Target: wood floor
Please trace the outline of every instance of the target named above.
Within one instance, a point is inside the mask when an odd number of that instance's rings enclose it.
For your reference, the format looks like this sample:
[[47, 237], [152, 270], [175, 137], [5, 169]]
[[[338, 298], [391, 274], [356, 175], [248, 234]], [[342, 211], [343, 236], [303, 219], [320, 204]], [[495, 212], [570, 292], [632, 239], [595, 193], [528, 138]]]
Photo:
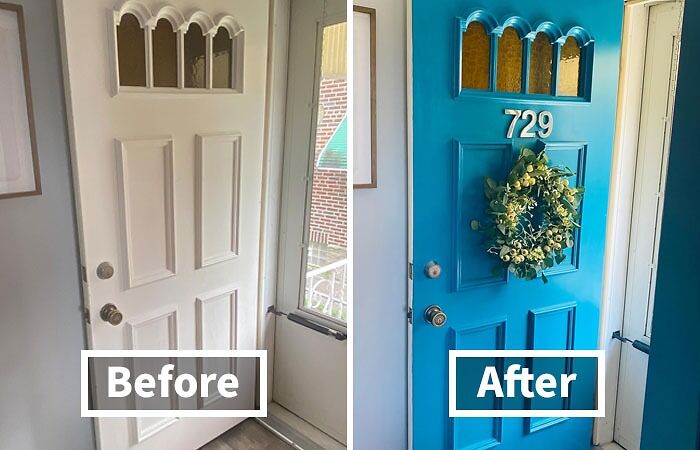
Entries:
[[289, 450], [293, 448], [264, 427], [254, 419], [248, 419], [237, 426], [220, 436], [215, 440], [200, 448], [200, 450]]

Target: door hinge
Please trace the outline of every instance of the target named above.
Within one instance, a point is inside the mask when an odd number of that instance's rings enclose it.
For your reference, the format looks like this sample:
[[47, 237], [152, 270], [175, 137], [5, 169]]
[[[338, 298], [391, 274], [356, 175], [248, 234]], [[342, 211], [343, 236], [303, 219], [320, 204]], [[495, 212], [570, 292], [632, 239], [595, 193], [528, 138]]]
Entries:
[[413, 264], [412, 262], [408, 262], [408, 276], [409, 280], [413, 280]]
[[83, 313], [83, 318], [86, 323], [89, 324], [91, 323], [90, 318], [90, 312], [89, 308], [84, 308]]
[[408, 307], [407, 314], [407, 320], [409, 324], [413, 324], [413, 311], [412, 307]]
[[85, 266], [83, 265], [81, 265], [81, 273], [82, 281], [85, 283], [87, 283], [87, 271]]

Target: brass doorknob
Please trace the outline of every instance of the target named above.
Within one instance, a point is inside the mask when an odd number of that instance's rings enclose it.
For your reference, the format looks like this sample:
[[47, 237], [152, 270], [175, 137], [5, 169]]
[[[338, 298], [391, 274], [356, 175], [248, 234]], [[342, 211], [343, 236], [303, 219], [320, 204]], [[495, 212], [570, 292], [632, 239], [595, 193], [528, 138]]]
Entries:
[[446, 314], [442, 311], [440, 307], [436, 305], [430, 305], [425, 311], [425, 320], [433, 326], [438, 328], [443, 326], [446, 322], [447, 318]]
[[100, 316], [102, 320], [114, 326], [119, 325], [122, 321], [123, 315], [113, 303], [107, 303], [101, 308], [100, 312]]

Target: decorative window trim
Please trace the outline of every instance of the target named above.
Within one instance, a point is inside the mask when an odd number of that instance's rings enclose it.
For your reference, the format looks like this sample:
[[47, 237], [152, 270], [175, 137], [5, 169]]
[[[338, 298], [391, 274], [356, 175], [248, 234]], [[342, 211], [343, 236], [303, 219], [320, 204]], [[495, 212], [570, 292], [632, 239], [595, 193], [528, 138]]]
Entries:
[[[144, 4], [136, 0], [127, 0], [112, 11], [113, 22], [110, 37], [112, 68], [112, 96], [122, 93], [200, 94], [243, 93], [244, 87], [245, 31], [243, 27], [232, 15], [220, 14], [214, 18], [205, 11], [195, 11], [186, 18], [176, 7], [167, 4], [153, 12]], [[117, 39], [117, 27], [125, 14], [133, 14], [145, 32], [146, 78], [146, 87], [121, 86], [119, 78], [119, 63]], [[153, 48], [153, 32], [161, 18], [169, 21], [177, 35], [178, 87], [154, 87]], [[205, 88], [186, 88], [184, 77], [184, 37], [191, 23], [197, 23], [204, 33], [206, 40], [206, 70], [207, 76]], [[220, 27], [226, 29], [232, 41], [232, 88], [213, 88], [213, 39]]]
[[[526, 101], [530, 103], [573, 102], [589, 103], [591, 99], [594, 44], [594, 38], [581, 26], [573, 26], [564, 34], [556, 24], [548, 21], [541, 22], [534, 29], [523, 17], [511, 16], [500, 22], [489, 12], [482, 10], [475, 10], [467, 16], [456, 18], [455, 46], [454, 97], [484, 97]], [[462, 88], [462, 34], [473, 21], [479, 22], [490, 37], [490, 58], [489, 62], [490, 74], [488, 90]], [[521, 93], [496, 91], [497, 79], [498, 41], [507, 27], [513, 27], [523, 42], [523, 53]], [[551, 94], [528, 94], [531, 44], [539, 33], [545, 33], [553, 47]], [[579, 96], [568, 96], [556, 95], [559, 81], [559, 68], [561, 49], [568, 37], [574, 37], [581, 49], [581, 68], [579, 76]]]

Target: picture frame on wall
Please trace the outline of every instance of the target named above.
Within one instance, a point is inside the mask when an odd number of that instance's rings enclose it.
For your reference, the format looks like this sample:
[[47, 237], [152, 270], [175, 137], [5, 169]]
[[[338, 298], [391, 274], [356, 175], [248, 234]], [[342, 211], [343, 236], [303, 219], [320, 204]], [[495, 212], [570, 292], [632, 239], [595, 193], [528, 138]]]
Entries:
[[34, 119], [30, 85], [24, 20], [22, 6], [0, 2], [0, 66], [0, 128], [0, 199], [41, 194], [41, 188]]
[[355, 189], [377, 188], [377, 125], [376, 102], [376, 9], [354, 5], [353, 70], [353, 108], [354, 114], [353, 137], [353, 181]]

